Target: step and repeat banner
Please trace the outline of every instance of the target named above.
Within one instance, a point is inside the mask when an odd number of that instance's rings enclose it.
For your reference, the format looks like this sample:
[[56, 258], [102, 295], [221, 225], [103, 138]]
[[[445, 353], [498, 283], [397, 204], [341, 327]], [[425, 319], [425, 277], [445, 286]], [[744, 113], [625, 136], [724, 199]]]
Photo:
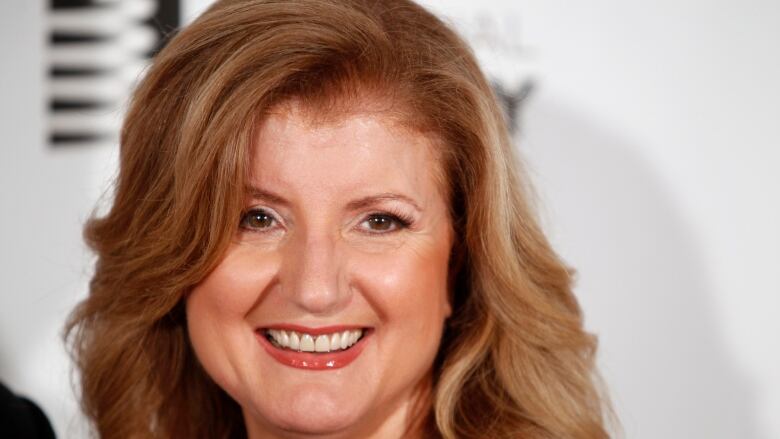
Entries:
[[133, 86], [138, 80], [152, 55], [164, 44], [167, 38], [180, 24], [180, 6], [178, 0], [51, 0], [48, 17], [49, 37], [48, 57], [50, 122], [49, 127], [49, 141], [53, 147], [115, 143], [121, 119], [121, 110]]

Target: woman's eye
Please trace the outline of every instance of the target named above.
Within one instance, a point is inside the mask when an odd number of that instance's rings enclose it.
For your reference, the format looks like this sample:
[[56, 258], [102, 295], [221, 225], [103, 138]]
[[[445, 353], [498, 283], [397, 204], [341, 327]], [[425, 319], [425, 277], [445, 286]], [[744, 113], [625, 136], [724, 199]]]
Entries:
[[381, 232], [389, 232], [404, 228], [405, 228], [409, 225], [410, 221], [403, 219], [391, 214], [374, 214], [367, 218], [364, 222], [372, 233]]
[[275, 221], [274, 217], [265, 211], [258, 209], [254, 209], [245, 213], [242, 217], [240, 222], [240, 226], [245, 229], [255, 230], [262, 229], [268, 229], [272, 227]]

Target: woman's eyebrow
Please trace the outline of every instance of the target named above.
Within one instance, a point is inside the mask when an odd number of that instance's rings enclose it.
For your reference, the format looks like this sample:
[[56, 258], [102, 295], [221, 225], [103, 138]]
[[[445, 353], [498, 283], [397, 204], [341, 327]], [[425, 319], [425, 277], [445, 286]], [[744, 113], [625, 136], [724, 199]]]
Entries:
[[253, 186], [248, 186], [247, 193], [254, 199], [261, 199], [269, 201], [286, 207], [290, 207], [290, 202], [281, 196], [277, 194], [270, 191]]
[[[367, 196], [351, 201], [347, 205], [347, 210], [355, 210], [367, 207], [373, 204], [385, 201], [401, 201], [410, 204], [417, 212], [422, 212], [422, 209], [415, 200], [408, 196], [402, 194], [389, 192]], [[291, 203], [282, 196], [270, 191], [253, 186], [250, 186], [247, 191], [250, 196], [255, 199], [263, 199], [289, 208]]]
[[407, 203], [414, 207], [418, 212], [422, 212], [422, 210], [418, 204], [411, 198], [405, 195], [401, 194], [387, 192], [385, 193], [363, 197], [348, 203], [347, 207], [351, 210], [355, 210], [366, 207], [373, 204], [384, 201], [402, 201]]

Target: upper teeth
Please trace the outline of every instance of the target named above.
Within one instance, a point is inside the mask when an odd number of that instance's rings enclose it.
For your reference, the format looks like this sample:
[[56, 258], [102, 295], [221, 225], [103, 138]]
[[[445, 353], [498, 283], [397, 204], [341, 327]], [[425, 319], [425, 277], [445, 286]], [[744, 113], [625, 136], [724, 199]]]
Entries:
[[282, 347], [304, 352], [327, 352], [346, 349], [355, 344], [361, 338], [363, 331], [359, 329], [315, 336], [305, 333], [300, 333], [295, 331], [270, 329], [265, 332], [271, 336], [274, 342]]

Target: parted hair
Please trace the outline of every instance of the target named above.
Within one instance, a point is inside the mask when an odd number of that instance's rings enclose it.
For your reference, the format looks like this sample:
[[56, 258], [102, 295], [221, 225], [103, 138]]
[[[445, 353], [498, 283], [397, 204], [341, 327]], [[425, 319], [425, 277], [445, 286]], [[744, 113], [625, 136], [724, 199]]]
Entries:
[[85, 226], [85, 240], [97, 256], [88, 296], [73, 311], [63, 332], [79, 374], [81, 403], [97, 435], [104, 438], [227, 438], [247, 436], [239, 406], [209, 378], [198, 362], [188, 340], [183, 302], [187, 294], [216, 266], [235, 233], [243, 206], [251, 145], [259, 120], [274, 106], [295, 98], [316, 114], [333, 114], [368, 95], [394, 103], [406, 125], [436, 136], [456, 240], [450, 258], [450, 291], [453, 307], [433, 369], [434, 387], [424, 434], [429, 437], [455, 438], [594, 439], [608, 437], [605, 418], [609, 408], [594, 365], [597, 340], [584, 330], [581, 310], [572, 292], [573, 273], [551, 248], [534, 214], [532, 193], [508, 134], [507, 123], [490, 86], [464, 41], [438, 18], [409, 0], [222, 0], [177, 33], [157, 55], [133, 94], [121, 132], [119, 170], [113, 189], [113, 200], [107, 213], [93, 215]]

